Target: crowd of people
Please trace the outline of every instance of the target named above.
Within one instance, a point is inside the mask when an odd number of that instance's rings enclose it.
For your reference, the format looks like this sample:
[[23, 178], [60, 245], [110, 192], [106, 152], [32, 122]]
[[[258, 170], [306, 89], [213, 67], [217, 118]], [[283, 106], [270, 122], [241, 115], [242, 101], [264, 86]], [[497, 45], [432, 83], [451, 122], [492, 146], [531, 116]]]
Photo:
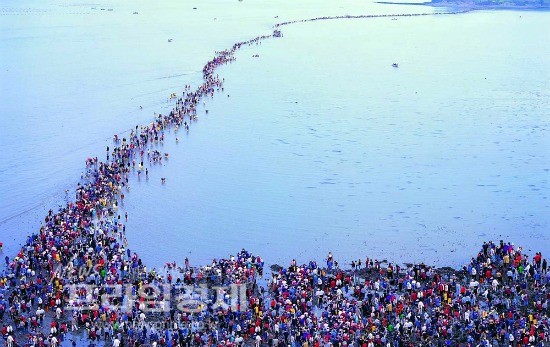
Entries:
[[[202, 98], [212, 96], [222, 88], [223, 81], [215, 73], [216, 68], [234, 60], [234, 53], [243, 46], [256, 44], [273, 35], [263, 35], [247, 41], [236, 43], [231, 49], [217, 52], [215, 58], [208, 62], [203, 69], [203, 83], [194, 91], [187, 85], [169, 115], [156, 114], [151, 124], [134, 127], [127, 138], [113, 135], [114, 148], [106, 148], [106, 162], [95, 157], [86, 159], [86, 168], [75, 190], [75, 199], [56, 211], [50, 210], [37, 233], [30, 235], [16, 257], [5, 256], [6, 265], [0, 281], [0, 317], [3, 323], [2, 334], [8, 347], [17, 345], [40, 346], [48, 345], [55, 347], [65, 341], [66, 335], [84, 328], [88, 339], [92, 341], [108, 338], [117, 346], [123, 342], [138, 346], [142, 335], [132, 333], [137, 323], [143, 326], [146, 312], [162, 303], [170, 307], [172, 302], [164, 297], [190, 298], [186, 302], [194, 303], [211, 300], [208, 296], [196, 298], [190, 289], [203, 284], [242, 284], [251, 295], [257, 276], [263, 274], [263, 260], [243, 250], [237, 257], [216, 261], [210, 266], [195, 269], [187, 265], [178, 271], [174, 280], [175, 288], [167, 293], [154, 291], [172, 280], [172, 272], [165, 278], [154, 269], [148, 270], [139, 257], [128, 248], [125, 223], [129, 217], [126, 212], [123, 217], [118, 211], [129, 188], [130, 174], [148, 175], [150, 166], [161, 163], [170, 157], [158, 149], [165, 140], [165, 134], [172, 129], [176, 132], [182, 127], [188, 132], [192, 121], [197, 119], [197, 106]], [[186, 314], [175, 317], [171, 314], [170, 323], [193, 321]], [[198, 304], [190, 308], [183, 305], [184, 310], [193, 312], [204, 305]], [[151, 295], [151, 308], [140, 294]], [[165, 341], [169, 335], [156, 334], [159, 342]], [[202, 310], [197, 315], [203, 319]]]
[[56, 346], [70, 343], [81, 331], [89, 343], [119, 346], [307, 346], [543, 346], [550, 343], [549, 328], [550, 273], [547, 261], [539, 252], [531, 258], [511, 243], [484, 243], [480, 252], [461, 270], [438, 269], [422, 264], [404, 266], [368, 259], [354, 262], [351, 269], [341, 269], [331, 253], [326, 257], [326, 266], [320, 266], [314, 261], [299, 266], [294, 259], [287, 267], [275, 269], [264, 279], [264, 259], [244, 250], [226, 259], [214, 259], [210, 265], [192, 268], [188, 259], [180, 266], [167, 262], [163, 273], [147, 269], [138, 256], [126, 248], [124, 233], [116, 219], [101, 217], [94, 221], [90, 213], [84, 226], [75, 225], [78, 206], [65, 211], [67, 218], [50, 213], [40, 234], [30, 236], [26, 247], [11, 261], [0, 282], [2, 333], [7, 346]]
[[[486, 243], [478, 255], [461, 271], [445, 272], [421, 264], [404, 268], [371, 260], [353, 262], [352, 269], [341, 269], [331, 253], [327, 258], [326, 268], [313, 261], [300, 266], [294, 261], [288, 266], [264, 276], [264, 259], [245, 250], [225, 259], [214, 260], [209, 266], [192, 267], [187, 258], [183, 266], [168, 262], [163, 270], [147, 268], [138, 255], [128, 247], [125, 223], [129, 217], [118, 210], [129, 188], [130, 176], [149, 172], [149, 168], [168, 159], [169, 155], [159, 150], [169, 131], [188, 130], [197, 117], [197, 107], [202, 100], [223, 89], [223, 79], [216, 74], [217, 68], [234, 60], [236, 51], [244, 46], [258, 44], [269, 37], [282, 37], [281, 31], [276, 30], [271, 34], [234, 44], [230, 49], [218, 52], [204, 67], [202, 84], [194, 91], [187, 85], [169, 115], [156, 114], [151, 124], [134, 127], [126, 137], [113, 136], [114, 148], [107, 147], [107, 159], [87, 158], [85, 170], [76, 188], [74, 200], [46, 215], [38, 232], [29, 236], [24, 245], [14, 257], [5, 257], [6, 266], [0, 280], [0, 316], [4, 341], [7, 347], [23, 346], [38, 347], [82, 344], [82, 335], [89, 343], [128, 347], [237, 346], [403, 346], [408, 345], [445, 346], [541, 346], [548, 342], [548, 288], [550, 281], [546, 259], [539, 253], [530, 259], [521, 248], [509, 243]], [[341, 17], [323, 17], [315, 20]]]
[[[273, 28], [280, 28], [278, 27], [299, 23], [330, 20], [343, 19], [360, 19], [381, 18], [385, 18], [389, 17], [393, 19], [397, 17], [413, 17], [424, 16], [441, 15], [458, 14], [470, 12], [473, 10], [467, 9], [466, 10], [443, 12], [419, 13], [393, 14], [387, 14], [365, 15], [351, 15], [329, 16], [325, 16], [305, 19], [282, 22], [275, 24]], [[281, 33], [279, 32], [275, 34], [278, 38]]]
[[347, 271], [336, 269], [327, 273], [328, 266], [320, 269], [313, 261], [300, 267], [293, 265], [275, 274], [269, 289], [271, 295], [266, 328], [269, 336], [288, 345], [297, 342], [301, 345], [377, 346], [543, 346], [550, 342], [548, 335], [550, 327], [548, 302], [550, 298], [550, 276], [545, 259], [538, 252], [532, 260], [519, 248], [502, 241], [498, 243], [484, 243], [482, 250], [461, 271], [444, 271], [420, 264], [401, 269], [400, 266], [366, 260], [364, 268], [355, 264], [355, 268]]

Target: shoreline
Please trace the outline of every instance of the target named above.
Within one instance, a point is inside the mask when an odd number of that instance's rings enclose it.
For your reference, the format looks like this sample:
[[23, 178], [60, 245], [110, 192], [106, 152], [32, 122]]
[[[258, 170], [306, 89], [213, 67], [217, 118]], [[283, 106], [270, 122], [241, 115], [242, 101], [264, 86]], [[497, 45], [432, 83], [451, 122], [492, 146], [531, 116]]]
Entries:
[[412, 6], [427, 6], [437, 8], [447, 8], [462, 9], [465, 11], [492, 10], [507, 10], [530, 11], [550, 11], [550, 6], [538, 6], [508, 5], [478, 5], [474, 3], [464, 2], [449, 2], [445, 1], [437, 2], [427, 2], [417, 3], [405, 2], [383, 1], [376, 1], [377, 4], [405, 5]]

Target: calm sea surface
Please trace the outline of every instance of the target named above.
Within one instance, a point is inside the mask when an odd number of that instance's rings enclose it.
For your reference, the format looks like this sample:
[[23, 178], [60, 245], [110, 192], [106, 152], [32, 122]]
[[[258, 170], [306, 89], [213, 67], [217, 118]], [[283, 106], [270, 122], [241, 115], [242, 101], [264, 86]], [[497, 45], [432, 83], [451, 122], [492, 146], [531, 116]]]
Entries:
[[[485, 240], [507, 239], [550, 255], [550, 31], [550, 12], [480, 11], [461, 15], [324, 21], [282, 27], [284, 36], [237, 52], [237, 61], [218, 70], [226, 82], [224, 92], [206, 101], [189, 133], [169, 134], [161, 151], [170, 153], [169, 162], [151, 169], [149, 179], [134, 180], [122, 211], [128, 212], [127, 235], [131, 247], [153, 266], [188, 257], [196, 264], [246, 248], [262, 255], [268, 263], [323, 259], [329, 250], [345, 262], [368, 256], [398, 261], [417, 261], [456, 266], [468, 260]], [[150, 123], [154, 112], [166, 112], [172, 105], [166, 98], [187, 84], [199, 85], [203, 65], [216, 51], [230, 47], [234, 42], [269, 33], [276, 22], [329, 15], [388, 14], [445, 11], [428, 7], [383, 5], [367, 1], [188, 1], [71, 3], [10, 0], [0, 5], [0, 235], [5, 254], [13, 255], [25, 236], [38, 230], [45, 212], [70, 198], [88, 156], [103, 156], [113, 134], [122, 135], [135, 125]]]

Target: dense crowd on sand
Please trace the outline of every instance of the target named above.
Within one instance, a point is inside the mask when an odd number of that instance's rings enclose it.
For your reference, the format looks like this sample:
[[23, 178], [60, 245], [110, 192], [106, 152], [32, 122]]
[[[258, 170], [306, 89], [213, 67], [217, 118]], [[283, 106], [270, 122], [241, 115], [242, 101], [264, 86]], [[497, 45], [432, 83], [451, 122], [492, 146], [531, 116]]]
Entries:
[[531, 259], [518, 247], [502, 241], [498, 243], [484, 243], [482, 249], [462, 271], [442, 271], [421, 264], [403, 268], [391, 263], [383, 266], [378, 262], [367, 259], [363, 268], [360, 260], [352, 263], [352, 270], [344, 271], [332, 268], [332, 257], [329, 253], [326, 269], [321, 269], [313, 262], [299, 267], [294, 264], [274, 275], [269, 291], [271, 295], [267, 313], [269, 325], [265, 327], [274, 339], [283, 339], [284, 345], [297, 342], [302, 345], [402, 346], [406, 345], [417, 346], [542, 346], [549, 341], [548, 305], [550, 281], [547, 262], [539, 252]]
[[[427, 345], [541, 346], [548, 342], [548, 288], [550, 279], [546, 261], [539, 252], [531, 259], [518, 247], [508, 243], [487, 243], [463, 270], [445, 272], [423, 265], [401, 267], [371, 260], [352, 262], [352, 269], [342, 270], [330, 253], [325, 266], [320, 267], [313, 261], [300, 266], [294, 262], [264, 278], [264, 259], [245, 250], [225, 259], [215, 259], [209, 266], [192, 267], [187, 258], [184, 265], [168, 262], [163, 270], [148, 269], [137, 254], [128, 248], [125, 224], [129, 216], [118, 209], [129, 189], [129, 177], [133, 175], [149, 177], [149, 170], [170, 157], [161, 150], [168, 132], [186, 130], [197, 118], [197, 107], [201, 100], [223, 90], [223, 81], [215, 72], [218, 67], [233, 61], [235, 52], [244, 46], [257, 44], [270, 37], [282, 37], [281, 31], [275, 30], [273, 34], [234, 44], [230, 49], [218, 52], [203, 68], [203, 84], [193, 91], [187, 85], [169, 115], [156, 115], [150, 124], [134, 127], [126, 137], [113, 136], [114, 148], [107, 147], [106, 161], [89, 157], [73, 200], [55, 212], [50, 210], [37, 233], [31, 234], [15, 257], [5, 256], [5, 265], [0, 282], [0, 313], [2, 335], [7, 347], [21, 346], [44, 347], [83, 343], [82, 337], [91, 343], [119, 346], [260, 346], [382, 346]], [[229, 288], [198, 293], [202, 287], [239, 285], [238, 295]], [[236, 294], [239, 300], [237, 307], [229, 304]], [[343, 16], [349, 18], [378, 16]], [[153, 288], [169, 288], [157, 291]]]
[[[124, 246], [124, 233], [112, 219], [98, 218], [78, 227], [72, 211], [63, 219], [50, 213], [40, 234], [29, 237], [27, 248], [10, 261], [0, 284], [0, 315], [5, 346], [51, 346], [68, 345], [82, 331], [90, 345], [138, 346], [336, 346], [544, 346], [550, 342], [549, 328], [550, 273], [547, 260], [538, 252], [532, 258], [510, 243], [484, 243], [479, 253], [461, 270], [438, 269], [421, 264], [403, 266], [371, 259], [353, 261], [350, 269], [341, 269], [330, 252], [323, 267], [312, 261], [300, 266], [294, 260], [285, 268], [278, 267], [265, 279], [263, 259], [244, 250], [226, 259], [213, 260], [208, 266], [191, 267], [188, 258], [183, 266], [168, 262], [163, 272], [148, 271], [137, 256]], [[231, 283], [244, 286], [238, 306], [230, 305]], [[199, 291], [224, 285], [223, 290]], [[148, 292], [152, 287], [164, 289]]]

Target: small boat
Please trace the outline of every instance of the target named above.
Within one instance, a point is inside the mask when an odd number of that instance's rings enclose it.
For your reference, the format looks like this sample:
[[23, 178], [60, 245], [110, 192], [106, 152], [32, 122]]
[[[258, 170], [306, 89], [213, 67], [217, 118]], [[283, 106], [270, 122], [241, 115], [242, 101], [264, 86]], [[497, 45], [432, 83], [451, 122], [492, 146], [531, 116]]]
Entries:
[[138, 12], [133, 12], [133, 14], [138, 14]]
[[168, 39], [168, 42], [172, 42], [172, 39]]
[[392, 65], [394, 68], [398, 68], [398, 64], [397, 63], [393, 63]]

